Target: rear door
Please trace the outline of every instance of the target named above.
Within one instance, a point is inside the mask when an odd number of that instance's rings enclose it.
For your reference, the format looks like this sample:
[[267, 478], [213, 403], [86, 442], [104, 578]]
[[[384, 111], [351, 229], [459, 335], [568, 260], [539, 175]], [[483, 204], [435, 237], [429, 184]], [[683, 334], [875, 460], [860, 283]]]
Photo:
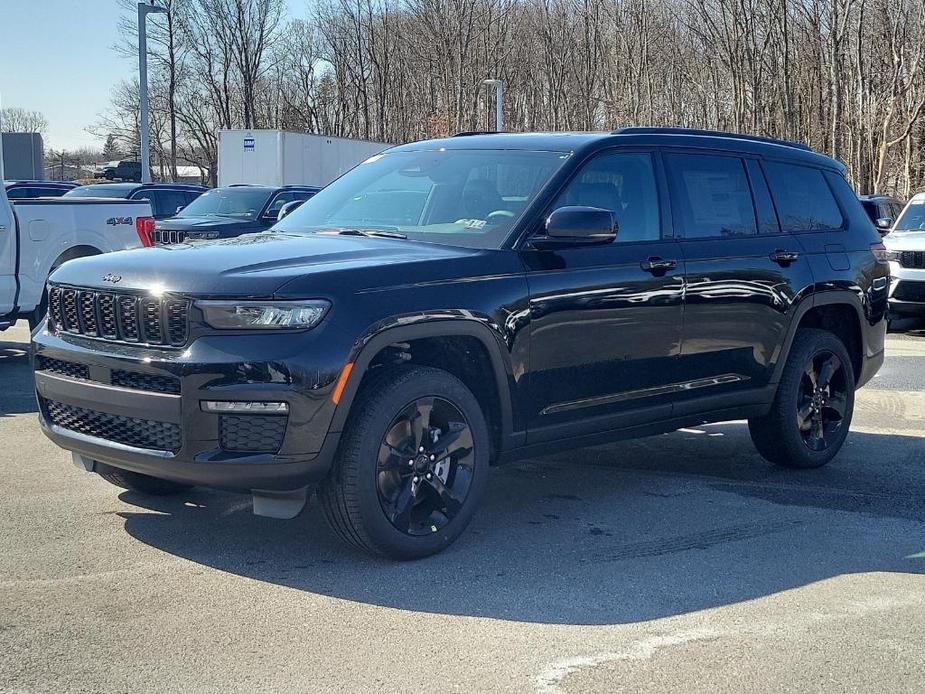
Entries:
[[787, 331], [798, 294], [813, 283], [809, 262], [800, 256], [800, 245], [791, 235], [781, 231], [758, 159], [718, 152], [666, 151], [664, 156], [676, 229], [682, 236], [681, 245], [686, 267], [686, 285], [680, 369], [687, 386], [675, 408], [676, 414], [719, 409], [770, 397], [766, 390]]
[[0, 185], [0, 317], [13, 311], [16, 292], [15, 261], [17, 240], [16, 235], [15, 222], [12, 216], [12, 209], [6, 198], [5, 190]]

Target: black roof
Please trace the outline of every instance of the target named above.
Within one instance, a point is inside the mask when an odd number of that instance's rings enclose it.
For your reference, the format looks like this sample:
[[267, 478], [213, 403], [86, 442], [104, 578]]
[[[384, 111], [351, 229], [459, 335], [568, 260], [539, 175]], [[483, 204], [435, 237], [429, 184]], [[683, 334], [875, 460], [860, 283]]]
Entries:
[[8, 188], [15, 186], [43, 186], [59, 188], [71, 188], [78, 187], [80, 184], [66, 181], [28, 180], [6, 180], [2, 183]]
[[859, 200], [866, 201], [875, 201], [880, 200], [899, 201], [895, 197], [883, 194], [867, 194], [863, 195], [858, 195]]
[[209, 189], [205, 186], [197, 184], [173, 183], [160, 183], [109, 182], [105, 183], [94, 183], [78, 187], [85, 189], [89, 188], [100, 189], [104, 188], [108, 191], [117, 191], [122, 193], [128, 195], [137, 190], [150, 188], [155, 189], [184, 190], [196, 192], [201, 192]]
[[619, 145], [634, 146], [666, 146], [723, 150], [750, 153], [777, 159], [791, 159], [844, 172], [845, 168], [843, 164], [827, 156], [814, 152], [804, 144], [770, 138], [715, 131], [677, 128], [629, 127], [609, 132], [477, 133], [463, 133], [459, 136], [400, 145], [387, 151], [409, 151], [439, 149], [488, 149], [537, 150], [585, 153]]
[[238, 188], [261, 189], [269, 191], [275, 191], [292, 190], [314, 192], [321, 190], [321, 187], [312, 185], [294, 184], [279, 186], [273, 186], [262, 184], [231, 184], [221, 188]]

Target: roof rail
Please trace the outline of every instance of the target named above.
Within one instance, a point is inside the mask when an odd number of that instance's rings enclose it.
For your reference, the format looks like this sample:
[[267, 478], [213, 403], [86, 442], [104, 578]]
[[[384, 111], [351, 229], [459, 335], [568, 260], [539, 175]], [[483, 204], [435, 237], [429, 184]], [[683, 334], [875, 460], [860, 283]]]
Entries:
[[620, 128], [612, 131], [612, 134], [656, 134], [681, 135], [706, 136], [765, 143], [794, 148], [806, 151], [813, 151], [808, 145], [798, 142], [761, 136], [736, 133], [722, 131], [673, 127], [656, 127], [634, 126]]
[[463, 131], [454, 134], [450, 137], [463, 137], [470, 136], [483, 135], [500, 134], [500, 131]]

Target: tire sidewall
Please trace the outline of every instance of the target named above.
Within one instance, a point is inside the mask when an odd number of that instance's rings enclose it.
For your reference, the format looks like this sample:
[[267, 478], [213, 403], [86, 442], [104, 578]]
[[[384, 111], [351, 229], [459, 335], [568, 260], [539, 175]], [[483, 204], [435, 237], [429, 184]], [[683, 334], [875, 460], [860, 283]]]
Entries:
[[[783, 427], [782, 435], [788, 440], [784, 442], [791, 451], [800, 451], [800, 459], [792, 461], [800, 467], [818, 467], [830, 461], [840, 450], [848, 434], [853, 414], [855, 395], [855, 377], [850, 356], [842, 342], [837, 338], [829, 333], [817, 330], [809, 330], [799, 336], [789, 357], [784, 376], [779, 387], [778, 396], [785, 408], [791, 408], [793, 415], [791, 425]], [[846, 386], [846, 411], [842, 426], [836, 436], [825, 450], [815, 451], [806, 446], [796, 422], [796, 414], [801, 391], [802, 376], [805, 366], [814, 355], [823, 351], [831, 352], [841, 360], [847, 381]]]
[[[484, 416], [475, 397], [463, 383], [449, 373], [431, 368], [414, 367], [405, 373], [413, 376], [376, 382], [376, 392], [364, 402], [356, 420], [358, 427], [347, 435], [361, 437], [357, 447], [359, 460], [341, 461], [354, 467], [359, 508], [364, 528], [373, 544], [381, 551], [390, 556], [409, 559], [423, 557], [440, 551], [452, 543], [463, 531], [471, 520], [483, 497], [489, 471], [489, 432]], [[474, 446], [473, 478], [467, 496], [459, 513], [436, 533], [424, 536], [410, 536], [396, 529], [386, 516], [380, 501], [377, 487], [378, 459], [382, 439], [393, 420], [407, 406], [422, 397], [437, 397], [449, 401], [463, 413], [472, 434]]]

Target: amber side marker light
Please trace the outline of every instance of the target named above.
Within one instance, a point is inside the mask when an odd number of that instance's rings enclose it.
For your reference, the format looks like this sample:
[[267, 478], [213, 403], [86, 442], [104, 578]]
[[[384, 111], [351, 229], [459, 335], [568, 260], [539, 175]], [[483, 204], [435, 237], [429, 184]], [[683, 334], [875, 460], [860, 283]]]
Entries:
[[331, 395], [331, 401], [337, 406], [339, 403], [353, 367], [353, 363], [349, 362], [344, 365], [341, 371]]

